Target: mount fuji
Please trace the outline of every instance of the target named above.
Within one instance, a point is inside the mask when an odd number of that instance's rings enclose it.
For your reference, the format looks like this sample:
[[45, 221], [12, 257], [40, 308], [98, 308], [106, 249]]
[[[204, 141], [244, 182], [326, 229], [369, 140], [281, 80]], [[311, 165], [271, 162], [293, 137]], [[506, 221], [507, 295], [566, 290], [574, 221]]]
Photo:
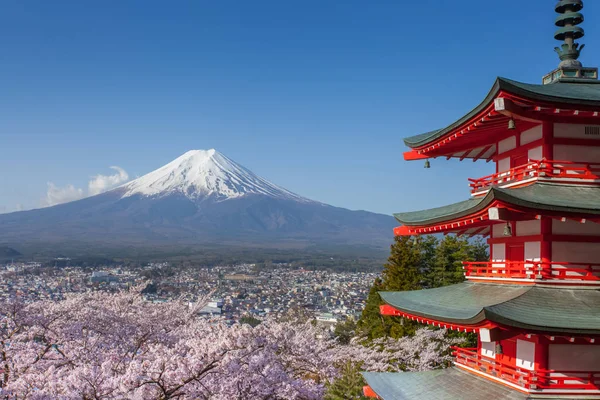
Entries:
[[192, 150], [158, 169], [110, 191], [80, 200], [45, 208], [0, 215], [0, 244], [15, 246], [41, 244], [58, 250], [71, 243], [108, 248], [138, 247], [169, 248], [200, 248], [211, 245], [226, 246], [285, 248], [307, 248], [313, 246], [352, 246], [361, 245], [373, 248], [386, 248], [393, 240], [392, 228], [396, 225], [392, 217], [364, 211], [352, 211], [332, 206], [305, 198], [268, 181], [215, 150]]
[[124, 193], [123, 198], [136, 195], [162, 197], [175, 194], [183, 195], [193, 201], [208, 199], [219, 201], [239, 198], [251, 195], [261, 195], [284, 200], [292, 200], [302, 202], [311, 202], [304, 198], [273, 184], [262, 178], [213, 149], [209, 150], [193, 150], [186, 153], [164, 166], [123, 186]]

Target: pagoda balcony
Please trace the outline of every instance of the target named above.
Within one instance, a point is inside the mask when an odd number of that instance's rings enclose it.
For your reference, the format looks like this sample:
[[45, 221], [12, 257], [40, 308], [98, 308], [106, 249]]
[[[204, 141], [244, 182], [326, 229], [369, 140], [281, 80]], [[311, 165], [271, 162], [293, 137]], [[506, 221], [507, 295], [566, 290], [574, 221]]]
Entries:
[[518, 186], [540, 180], [579, 183], [600, 183], [600, 164], [593, 164], [582, 162], [561, 161], [549, 160], [531, 160], [527, 163], [511, 169], [486, 176], [476, 179], [469, 178], [472, 195], [476, 196], [484, 194], [492, 187], [503, 187]]
[[551, 284], [597, 285], [600, 286], [600, 264], [560, 262], [522, 261], [504, 261], [470, 262], [464, 261], [463, 266], [465, 277], [469, 280], [512, 281], [517, 281], [527, 283], [541, 282]]
[[488, 378], [508, 384], [508, 385], [529, 393], [554, 393], [583, 395], [588, 391], [598, 397], [600, 385], [600, 371], [564, 371], [540, 369], [536, 370], [531, 370], [514, 366], [479, 354], [476, 348], [463, 348], [453, 347], [454, 362], [457, 367], [463, 368]]

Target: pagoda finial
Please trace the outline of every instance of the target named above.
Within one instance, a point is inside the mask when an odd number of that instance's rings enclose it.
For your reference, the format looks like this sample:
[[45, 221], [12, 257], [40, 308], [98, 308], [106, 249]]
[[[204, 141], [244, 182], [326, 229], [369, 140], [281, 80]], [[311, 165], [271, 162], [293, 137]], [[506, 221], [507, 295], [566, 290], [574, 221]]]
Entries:
[[556, 47], [555, 50], [558, 54], [561, 61], [559, 67], [580, 67], [583, 65], [578, 61], [581, 51], [585, 45], [578, 46], [580, 44], [573, 42], [585, 35], [583, 28], [576, 26], [580, 24], [584, 21], [583, 15], [579, 11], [583, 9], [583, 4], [582, 0], [562, 0], [556, 4], [555, 11], [560, 14], [555, 21], [555, 25], [559, 27], [554, 36], [556, 40], [565, 41], [560, 47]]
[[581, 52], [585, 45], [576, 43], [575, 40], [582, 38], [586, 32], [579, 26], [584, 20], [584, 16], [580, 12], [584, 6], [582, 0], [560, 0], [555, 7], [555, 11], [559, 14], [555, 20], [555, 24], [558, 28], [554, 35], [555, 39], [563, 42], [563, 44], [555, 49], [561, 61], [558, 68], [543, 78], [543, 83], [546, 84], [564, 81], [581, 81], [582, 78], [589, 81], [590, 79], [595, 80], [598, 78], [598, 68], [584, 68], [579, 60]]

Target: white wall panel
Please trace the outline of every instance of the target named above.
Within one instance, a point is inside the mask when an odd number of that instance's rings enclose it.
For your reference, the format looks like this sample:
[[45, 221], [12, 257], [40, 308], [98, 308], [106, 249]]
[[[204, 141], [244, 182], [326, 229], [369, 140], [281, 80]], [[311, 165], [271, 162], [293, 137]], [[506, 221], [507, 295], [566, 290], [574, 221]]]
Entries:
[[516, 148], [516, 139], [515, 135], [510, 137], [503, 140], [498, 143], [498, 154], [504, 153], [505, 152]]
[[510, 168], [510, 159], [511, 158], [508, 157], [498, 160], [498, 172], [508, 171]]
[[522, 368], [530, 370], [534, 370], [535, 344], [536, 343], [525, 341], [519, 339], [517, 340], [516, 359], [516, 366]]
[[[493, 257], [492, 261], [503, 262], [506, 260], [506, 247], [504, 243], [495, 243], [497, 244], [492, 244], [492, 251]], [[500, 267], [504, 268], [504, 264], [493, 264], [494, 267]]]
[[542, 158], [542, 146], [539, 146], [528, 150], [528, 159], [531, 160], [541, 160]]
[[600, 147], [579, 146], [561, 145], [554, 145], [554, 152], [553, 159], [563, 161], [588, 162], [600, 163]]
[[588, 221], [585, 223], [581, 223], [577, 221], [569, 220], [562, 222], [558, 220], [552, 220], [552, 230], [553, 234], [566, 235], [579, 235], [600, 236], [600, 224], [595, 223]]
[[541, 232], [541, 220], [530, 220], [526, 221], [516, 221], [516, 233], [518, 236], [522, 236], [539, 235]]
[[492, 226], [492, 237], [496, 238], [500, 238], [503, 237], [505, 224], [495, 224], [493, 225]]
[[589, 125], [579, 124], [562, 124], [558, 123], [554, 125], [554, 137], [561, 138], [570, 138], [591, 139], [600, 140], [600, 136], [590, 135], [585, 135], [585, 127]]
[[527, 144], [540, 139], [542, 138], [542, 125], [539, 125], [535, 127], [521, 133], [521, 136], [520, 141], [521, 145]]
[[563, 262], [600, 263], [600, 243], [583, 243], [561, 242], [552, 242], [552, 261], [557, 262]]
[[525, 260], [539, 261], [542, 259], [540, 258], [541, 252], [541, 243], [539, 242], [526, 242], [524, 245]]
[[551, 344], [549, 347], [549, 369], [560, 371], [600, 371], [600, 345], [582, 345], [568, 344], [564, 345], [560, 344]]
[[496, 342], [492, 341], [490, 342], [480, 342], [481, 344], [481, 355], [486, 357], [495, 358], [495, 352]]

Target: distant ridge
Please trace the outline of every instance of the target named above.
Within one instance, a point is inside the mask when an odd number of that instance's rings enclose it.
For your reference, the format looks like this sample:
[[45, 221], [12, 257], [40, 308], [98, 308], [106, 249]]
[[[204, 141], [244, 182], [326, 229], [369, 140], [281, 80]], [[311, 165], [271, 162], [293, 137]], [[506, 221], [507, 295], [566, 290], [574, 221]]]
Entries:
[[10, 247], [0, 245], [0, 259], [5, 259], [18, 258], [18, 257], [22, 256], [22, 254], [16, 250]]

